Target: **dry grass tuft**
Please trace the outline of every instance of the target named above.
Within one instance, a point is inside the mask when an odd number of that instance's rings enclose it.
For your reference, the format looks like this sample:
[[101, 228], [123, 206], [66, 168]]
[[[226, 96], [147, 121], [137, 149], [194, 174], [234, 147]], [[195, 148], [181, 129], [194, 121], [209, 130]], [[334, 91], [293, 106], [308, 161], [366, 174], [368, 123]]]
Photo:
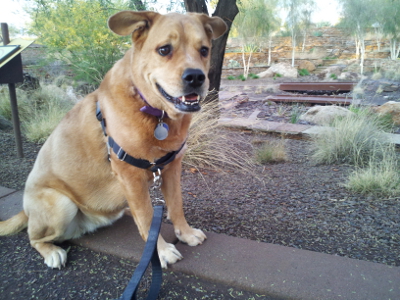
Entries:
[[218, 101], [212, 101], [202, 105], [201, 111], [193, 115], [193, 117], [189, 132], [189, 136], [187, 141], [188, 147], [182, 162], [193, 167], [208, 167], [220, 169], [237, 169], [247, 173], [252, 173], [254, 169], [253, 160], [244, 149], [252, 148], [252, 145], [244, 139], [235, 134], [235, 139], [232, 139], [227, 132], [220, 129], [218, 121], [219, 117], [219, 110]]
[[264, 164], [272, 162], [282, 162], [287, 160], [287, 156], [285, 144], [285, 140], [283, 138], [279, 140], [265, 141], [260, 148], [256, 150], [256, 161], [261, 164]]
[[399, 164], [395, 154], [394, 146], [388, 147], [383, 158], [379, 160], [371, 159], [368, 165], [364, 168], [358, 168], [351, 173], [345, 186], [347, 188], [353, 192], [368, 194], [373, 194], [387, 196], [395, 196], [399, 194], [400, 190], [400, 181]]

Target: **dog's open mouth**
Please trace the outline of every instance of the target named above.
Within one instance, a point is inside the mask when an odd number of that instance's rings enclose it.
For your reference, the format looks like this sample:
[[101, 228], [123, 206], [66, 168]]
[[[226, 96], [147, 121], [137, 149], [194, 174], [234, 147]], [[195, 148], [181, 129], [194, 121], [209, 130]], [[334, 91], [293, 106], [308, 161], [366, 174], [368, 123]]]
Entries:
[[161, 86], [157, 84], [157, 86], [160, 92], [164, 97], [166, 99], [170, 102], [174, 104], [175, 108], [176, 108], [181, 111], [186, 112], [195, 112], [200, 110], [201, 109], [200, 104], [200, 100], [201, 98], [199, 94], [193, 93], [185, 95], [178, 97], [173, 97], [167, 93], [165, 91]]

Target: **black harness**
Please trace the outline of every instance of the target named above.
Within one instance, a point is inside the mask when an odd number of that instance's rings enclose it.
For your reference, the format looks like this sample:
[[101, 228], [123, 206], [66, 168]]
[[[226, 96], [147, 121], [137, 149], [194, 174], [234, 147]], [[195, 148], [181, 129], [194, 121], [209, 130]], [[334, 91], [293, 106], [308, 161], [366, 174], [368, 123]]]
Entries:
[[[139, 284], [151, 261], [152, 267], [152, 281], [146, 300], [153, 300], [157, 299], [162, 282], [162, 271], [160, 262], [157, 251], [157, 244], [163, 213], [163, 205], [156, 205], [154, 208], [154, 212], [151, 226], [149, 231], [149, 235], [140, 261], [135, 271], [122, 296], [117, 300], [136, 300]], [[96, 117], [101, 124], [102, 129], [105, 136], [108, 137], [107, 145], [108, 151], [108, 159], [110, 160], [111, 149], [116, 155], [118, 159], [136, 167], [149, 170], [153, 172], [154, 182], [158, 184], [158, 188], [161, 184], [161, 171], [168, 163], [172, 162], [184, 146], [186, 142], [186, 140], [178, 150], [167, 153], [166, 155], [158, 159], [153, 163], [143, 159], [139, 159], [131, 156], [118, 145], [111, 136], [108, 136], [106, 132], [106, 120], [104, 119], [98, 102], [96, 102]]]
[[105, 136], [108, 136], [108, 140], [107, 145], [109, 158], [110, 160], [111, 148], [118, 158], [118, 159], [136, 167], [143, 169], [147, 169], [154, 173], [159, 171], [163, 169], [166, 165], [174, 160], [177, 154], [181, 151], [187, 141], [184, 142], [178, 150], [167, 153], [166, 155], [158, 159], [154, 162], [150, 162], [150, 161], [133, 157], [123, 150], [123, 148], [116, 143], [112, 137], [107, 135], [106, 130], [106, 120], [103, 118], [99, 103], [100, 102], [96, 102], [96, 118], [101, 124], [102, 129]]

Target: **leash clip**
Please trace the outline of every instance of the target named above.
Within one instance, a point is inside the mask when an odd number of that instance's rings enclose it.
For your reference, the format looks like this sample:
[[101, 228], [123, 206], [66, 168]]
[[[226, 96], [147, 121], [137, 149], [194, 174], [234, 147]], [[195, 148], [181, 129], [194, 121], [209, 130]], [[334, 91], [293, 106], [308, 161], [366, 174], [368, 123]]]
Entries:
[[158, 168], [156, 172], [153, 172], [153, 189], [156, 189], [161, 187], [162, 183], [161, 170], [159, 169]]

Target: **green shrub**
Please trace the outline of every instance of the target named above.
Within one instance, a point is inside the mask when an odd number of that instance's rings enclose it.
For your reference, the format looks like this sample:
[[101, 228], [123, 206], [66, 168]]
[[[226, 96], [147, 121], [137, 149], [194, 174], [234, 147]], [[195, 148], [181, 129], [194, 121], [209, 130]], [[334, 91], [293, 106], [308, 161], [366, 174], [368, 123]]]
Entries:
[[337, 75], [333, 73], [332, 74], [331, 73], [329, 77], [334, 80], [338, 79], [337, 78]]
[[235, 76], [231, 75], [227, 76], [227, 79], [230, 80], [234, 80], [237, 78]]
[[319, 37], [323, 36], [323, 32], [319, 31], [315, 31], [317, 32], [313, 32], [312, 35], [315, 37]]
[[251, 73], [248, 75], [249, 78], [254, 79], [259, 79], [259, 76], [255, 74]]
[[309, 71], [306, 69], [302, 69], [298, 70], [298, 72], [299, 76], [306, 76], [310, 75]]
[[243, 74], [239, 74], [241, 75], [237, 76], [237, 79], [244, 81], [246, 80], [246, 78]]
[[110, 31], [107, 25], [107, 19], [118, 10], [128, 9], [128, 4], [121, 1], [114, 2], [99, 0], [88, 1], [80, 0], [61, 0], [57, 1], [45, 0], [34, 1], [30, 11], [33, 22], [30, 29], [32, 33], [39, 37], [38, 42], [46, 46], [49, 62], [60, 61], [69, 68], [71, 72], [76, 78], [97, 86], [99, 84], [106, 73], [116, 61], [122, 57], [125, 50], [129, 48], [129, 37], [120, 37]]
[[277, 77], [278, 78], [282, 77], [282, 75], [278, 73], [275, 73], [273, 77], [274, 81]]

